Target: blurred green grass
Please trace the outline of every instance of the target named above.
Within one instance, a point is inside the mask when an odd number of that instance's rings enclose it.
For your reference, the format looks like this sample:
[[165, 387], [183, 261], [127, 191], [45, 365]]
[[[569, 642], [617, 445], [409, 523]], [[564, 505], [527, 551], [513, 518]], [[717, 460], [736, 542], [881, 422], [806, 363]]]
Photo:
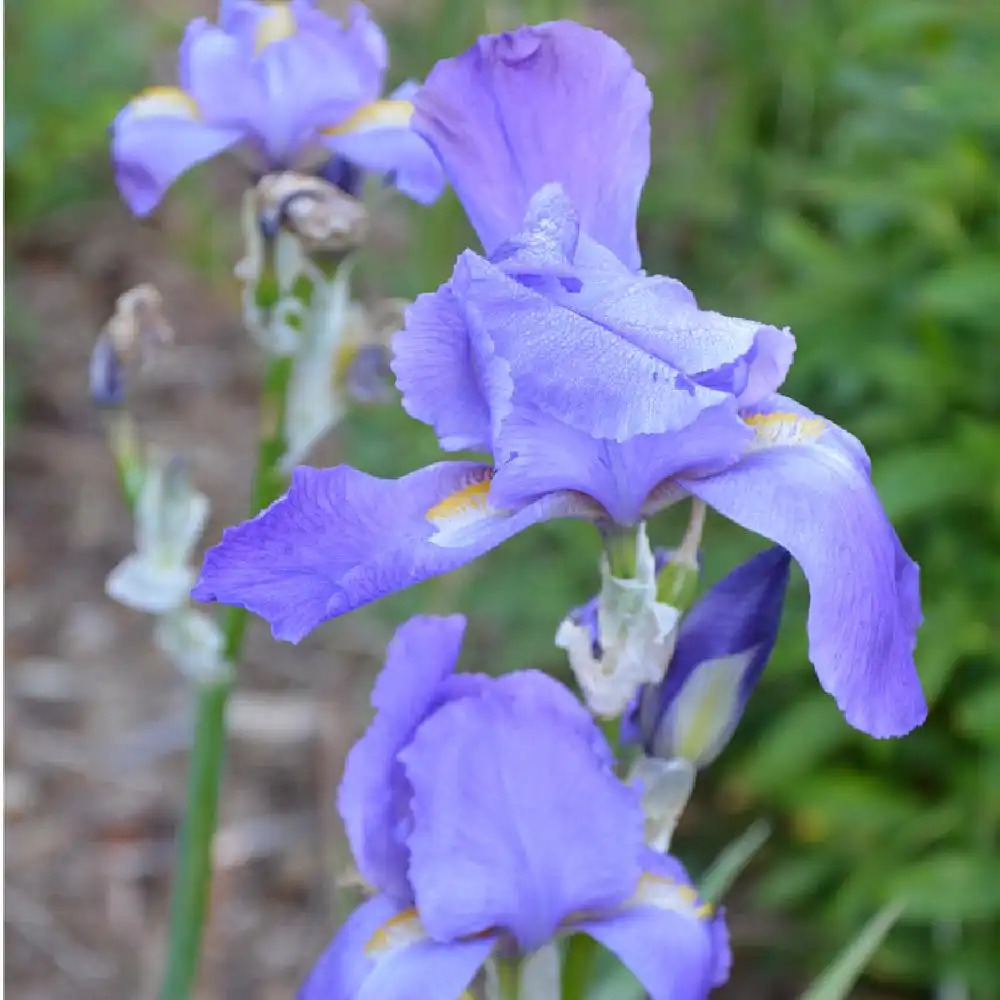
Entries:
[[[654, 161], [639, 220], [647, 270], [681, 277], [708, 307], [792, 327], [800, 344], [787, 392], [861, 436], [873, 456], [875, 481], [905, 544], [921, 565], [925, 613], [917, 659], [933, 709], [925, 727], [904, 741], [876, 742], [851, 732], [816, 683], [805, 653], [805, 584], [796, 576], [779, 647], [733, 744], [699, 790], [699, 804], [680, 834], [679, 850], [697, 866], [761, 812], [778, 821], [778, 833], [749, 875], [746, 908], [773, 908], [789, 916], [791, 932], [742, 960], [771, 963], [783, 975], [812, 973], [884, 903], [901, 894], [910, 906], [870, 969], [870, 983], [927, 990], [955, 975], [977, 999], [1000, 997], [995, 944], [1000, 938], [1000, 258], [1000, 99], [1000, 6], [986, 0], [832, 0], [828, 3], [640, 0], [589, 6], [564, 2], [535, 4], [525, 17], [567, 13], [608, 28], [631, 48], [655, 91]], [[20, 230], [69, 202], [108, 196], [105, 127], [116, 109], [141, 82], [154, 33], [107, 1], [49, 0], [8, 10], [7, 218]], [[564, 669], [551, 640], [561, 615], [594, 590], [596, 541], [586, 525], [561, 524], [535, 530], [467, 569], [359, 613], [387, 623], [419, 610], [463, 610], [473, 621], [467, 664], [499, 670], [527, 664]], [[457, 251], [473, 239], [453, 197], [427, 210], [408, 207], [405, 246], [368, 258], [362, 280], [370, 292], [413, 295], [445, 279]], [[395, 79], [424, 75], [434, 59], [466, 47], [478, 31], [519, 21], [519, 6], [430, 0], [390, 17]], [[343, 429], [349, 460], [376, 474], [399, 475], [438, 455], [432, 433], [392, 408], [356, 412]], [[714, 518], [709, 526], [706, 577], [712, 580], [762, 543]], [[669, 542], [676, 517], [669, 513], [654, 526], [654, 537]]]

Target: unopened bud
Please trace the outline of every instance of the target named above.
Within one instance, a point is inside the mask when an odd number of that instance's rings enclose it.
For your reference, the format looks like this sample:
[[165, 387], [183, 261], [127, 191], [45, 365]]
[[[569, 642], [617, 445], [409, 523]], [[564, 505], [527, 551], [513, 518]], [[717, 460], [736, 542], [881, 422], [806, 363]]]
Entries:
[[750, 694], [771, 653], [776, 639], [786, 592], [790, 558], [786, 551], [778, 547], [764, 551], [740, 566], [705, 593], [684, 618], [678, 631], [675, 649], [663, 682], [643, 687], [622, 724], [622, 742], [640, 743], [647, 755], [667, 760], [681, 758], [701, 769], [711, 763], [725, 747], [734, 732]]
[[125, 401], [125, 375], [124, 366], [109, 337], [102, 333], [95, 344], [89, 363], [89, 389], [91, 400], [99, 406], [120, 406]]
[[259, 222], [265, 236], [273, 239], [282, 227], [300, 240], [306, 253], [310, 255], [325, 254], [342, 255], [360, 246], [368, 236], [368, 215], [363, 203], [322, 178], [289, 172], [263, 176], [257, 187]]

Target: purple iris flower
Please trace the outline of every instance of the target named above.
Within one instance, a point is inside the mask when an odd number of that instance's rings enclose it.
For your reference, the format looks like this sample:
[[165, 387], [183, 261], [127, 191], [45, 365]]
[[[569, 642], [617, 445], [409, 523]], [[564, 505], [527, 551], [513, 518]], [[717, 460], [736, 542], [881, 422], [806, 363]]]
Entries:
[[433, 145], [488, 254], [464, 252], [448, 284], [416, 300], [394, 342], [394, 370], [407, 412], [434, 427], [445, 449], [489, 452], [491, 461], [438, 463], [390, 482], [345, 467], [297, 470], [287, 495], [253, 521], [229, 530], [207, 557], [195, 598], [240, 604], [270, 621], [275, 637], [296, 641], [326, 619], [468, 562], [536, 522], [564, 516], [630, 525], [689, 495], [786, 548], [801, 565], [811, 586], [810, 655], [821, 682], [853, 725], [875, 736], [902, 735], [924, 720], [926, 708], [913, 660], [916, 630], [921, 620], [917, 566], [905, 554], [871, 484], [868, 457], [855, 437], [776, 392], [789, 367], [795, 342], [787, 331], [702, 310], [683, 284], [640, 272], [634, 213], [649, 164], [649, 90], [624, 49], [602, 33], [566, 21], [481, 39], [469, 52], [436, 65], [415, 102], [414, 128]]
[[[700, 769], [713, 761], [731, 738], [751, 693], [771, 654], [777, 637], [787, 587], [790, 555], [778, 546], [763, 551], [741, 565], [707, 591], [682, 619], [674, 652], [662, 683], [643, 686], [621, 724], [622, 741], [641, 744], [646, 755], [665, 759], [684, 758]], [[578, 620], [597, 635], [596, 609], [589, 604], [578, 610]]]
[[257, 173], [286, 169], [313, 170], [336, 159], [388, 177], [407, 195], [421, 202], [434, 201], [444, 186], [440, 167], [429, 147], [409, 127], [417, 84], [408, 81], [385, 100], [380, 100], [388, 56], [385, 37], [361, 4], [353, 4], [346, 25], [314, 8], [312, 0], [270, 3], [247, 0], [221, 0], [218, 26], [201, 17], [190, 23], [180, 47], [178, 62], [179, 87], [161, 86], [145, 89], [118, 114], [113, 125], [112, 153], [119, 190], [137, 216], [150, 213], [176, 178], [196, 164], [229, 149], [237, 150]]
[[361, 1000], [389, 996], [426, 996], [457, 1000], [490, 954], [528, 954], [563, 934], [584, 933], [604, 944], [630, 968], [654, 1000], [699, 1000], [727, 977], [730, 959], [724, 919], [699, 899], [679, 861], [645, 848], [639, 795], [614, 775], [612, 753], [588, 714], [564, 687], [544, 674], [528, 670], [496, 679], [481, 674], [453, 675], [465, 625], [463, 617], [416, 617], [398, 629], [372, 696], [377, 716], [349, 756], [339, 795], [339, 806], [359, 871], [378, 893], [351, 916], [320, 960], [300, 994], [301, 1000]]

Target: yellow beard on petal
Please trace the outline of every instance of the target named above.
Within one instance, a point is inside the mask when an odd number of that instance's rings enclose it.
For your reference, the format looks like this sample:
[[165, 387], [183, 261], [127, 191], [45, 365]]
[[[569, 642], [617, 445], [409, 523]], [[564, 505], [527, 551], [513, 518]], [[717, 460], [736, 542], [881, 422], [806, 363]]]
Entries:
[[714, 915], [714, 908], [711, 904], [702, 902], [694, 888], [669, 877], [647, 873], [642, 876], [634, 894], [625, 904], [626, 908], [633, 906], [652, 906], [666, 910], [672, 910], [700, 921], [708, 920]]
[[393, 99], [373, 101], [360, 107], [348, 118], [339, 124], [322, 129], [322, 134], [332, 136], [381, 128], [409, 126], [413, 111], [413, 103], [407, 100]]
[[201, 117], [197, 105], [191, 96], [176, 86], [152, 86], [140, 91], [130, 103], [129, 107], [133, 115], [140, 118], [166, 116], [196, 120]]
[[805, 417], [792, 413], [776, 413], [756, 414], [743, 417], [744, 422], [755, 431], [755, 447], [770, 447], [782, 445], [801, 445], [813, 441], [825, 431], [828, 425], [823, 418]]
[[493, 473], [493, 469], [485, 468], [473, 473], [466, 485], [450, 494], [427, 510], [425, 517], [437, 529], [429, 540], [435, 544], [446, 547], [468, 544], [480, 527], [502, 513], [489, 504], [489, 493]]
[[393, 916], [376, 930], [365, 946], [365, 952], [370, 958], [382, 956], [387, 952], [412, 945], [425, 940], [427, 936], [415, 908], [411, 907]]
[[484, 511], [488, 505], [488, 495], [492, 476], [484, 480], [475, 482], [449, 495], [428, 510], [425, 517], [434, 523], [447, 522], [464, 515]]
[[287, 3], [276, 2], [267, 4], [269, 9], [257, 24], [254, 41], [254, 55], [260, 55], [268, 46], [293, 36], [297, 31], [297, 25], [293, 11]]

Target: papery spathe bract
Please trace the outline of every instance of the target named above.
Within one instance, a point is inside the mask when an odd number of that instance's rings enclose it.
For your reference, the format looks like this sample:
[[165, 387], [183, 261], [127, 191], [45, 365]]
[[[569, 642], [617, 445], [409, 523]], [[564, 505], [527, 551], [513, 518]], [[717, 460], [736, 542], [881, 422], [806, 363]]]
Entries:
[[626, 710], [640, 685], [658, 683], [664, 676], [673, 653], [680, 616], [678, 609], [657, 599], [656, 561], [643, 524], [639, 528], [635, 540], [635, 575], [628, 578], [615, 577], [606, 557], [601, 562], [602, 589], [597, 598], [571, 614], [560, 626], [555, 639], [556, 645], [567, 651], [569, 662], [591, 711], [599, 717], [616, 718]]
[[565, 934], [586, 933], [618, 955], [655, 1000], [700, 1000], [728, 975], [729, 953], [723, 919], [700, 900], [678, 861], [647, 850], [642, 840], [642, 814], [637, 793], [614, 776], [612, 754], [588, 714], [560, 684], [531, 670], [502, 677], [452, 674], [464, 627], [463, 618], [415, 618], [398, 630], [372, 698], [378, 712], [367, 733], [350, 753], [338, 801], [358, 868], [378, 894], [353, 914], [322, 958], [299, 996], [304, 1000], [359, 1000], [381, 996], [426, 995], [457, 1000], [490, 954], [531, 955]]
[[250, 0], [222, 0], [218, 25], [199, 17], [188, 25], [178, 56], [178, 86], [151, 87], [134, 98], [117, 116], [113, 125], [112, 154], [118, 186], [134, 213], [145, 216], [155, 207], [174, 180], [192, 166], [227, 150], [235, 150], [256, 174], [290, 169], [313, 170], [341, 156], [357, 167], [386, 176], [408, 196], [427, 203], [439, 196], [443, 183], [439, 166], [426, 145], [409, 127], [415, 84], [407, 84], [385, 100], [380, 99], [388, 57], [385, 39], [362, 5], [354, 4], [345, 23], [325, 15], [308, 0], [272, 4]]

